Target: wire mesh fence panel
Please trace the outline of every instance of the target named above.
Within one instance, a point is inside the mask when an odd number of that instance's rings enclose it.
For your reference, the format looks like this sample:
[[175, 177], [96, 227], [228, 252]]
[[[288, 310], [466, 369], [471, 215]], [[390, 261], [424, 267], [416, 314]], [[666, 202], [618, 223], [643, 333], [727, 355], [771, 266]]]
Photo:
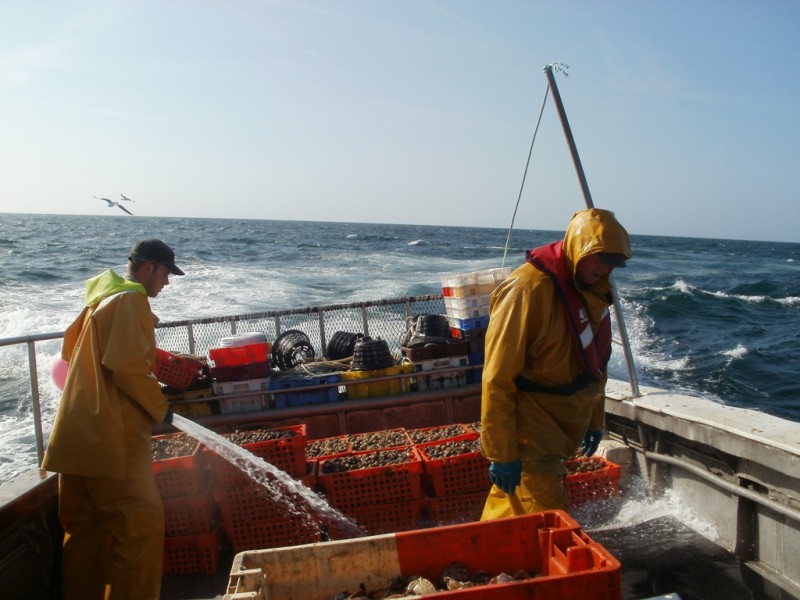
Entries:
[[377, 301], [278, 311], [174, 322], [160, 324], [156, 332], [158, 347], [176, 353], [187, 353], [197, 355], [207, 355], [209, 350], [220, 347], [223, 339], [230, 336], [256, 332], [265, 334], [267, 340], [272, 342], [285, 332], [295, 330], [306, 335], [317, 357], [325, 356], [328, 343], [337, 331], [364, 335], [385, 340], [393, 352], [399, 352], [401, 335], [405, 332], [407, 317], [421, 314], [445, 314], [444, 302], [439, 294]]

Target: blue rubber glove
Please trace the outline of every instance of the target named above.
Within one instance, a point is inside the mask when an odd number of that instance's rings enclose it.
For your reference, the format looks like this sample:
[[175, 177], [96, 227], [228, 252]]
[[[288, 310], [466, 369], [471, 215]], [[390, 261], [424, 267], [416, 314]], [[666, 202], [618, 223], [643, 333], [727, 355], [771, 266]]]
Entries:
[[586, 457], [590, 457], [596, 452], [603, 437], [603, 430], [597, 431], [588, 431], [581, 445], [581, 450]]
[[165, 417], [162, 423], [168, 425], [172, 424], [173, 418], [173, 410], [169, 407]]
[[489, 468], [489, 477], [492, 483], [509, 495], [513, 495], [517, 486], [520, 485], [521, 479], [522, 468], [520, 459], [506, 463], [492, 462]]

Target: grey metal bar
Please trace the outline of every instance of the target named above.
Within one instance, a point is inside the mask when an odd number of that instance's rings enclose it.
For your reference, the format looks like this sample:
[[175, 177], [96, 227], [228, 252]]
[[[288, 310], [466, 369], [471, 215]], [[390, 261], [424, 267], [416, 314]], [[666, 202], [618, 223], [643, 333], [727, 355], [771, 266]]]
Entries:
[[[544, 69], [562, 125], [581, 187], [587, 208], [594, 208], [594, 205], [579, 155], [577, 149], [553, 72], [554, 64], [545, 65]], [[622, 310], [613, 276], [609, 275], [609, 279], [612, 286], [613, 304], [616, 322], [623, 341], [623, 345], [630, 385], [634, 397], [641, 397], [635, 366]]]
[[715, 486], [752, 501], [795, 521], [800, 523], [800, 511], [779, 503], [753, 491], [734, 484], [724, 480], [715, 474], [707, 471], [678, 458], [654, 452], [644, 451], [645, 459], [661, 462], [675, 466], [687, 471], [711, 483]]
[[44, 455], [44, 450], [43, 433], [41, 421], [41, 410], [38, 383], [38, 374], [36, 362], [36, 355], [35, 342], [31, 340], [27, 342], [28, 350], [29, 369], [32, 399], [32, 407], [38, 464], [41, 465]]

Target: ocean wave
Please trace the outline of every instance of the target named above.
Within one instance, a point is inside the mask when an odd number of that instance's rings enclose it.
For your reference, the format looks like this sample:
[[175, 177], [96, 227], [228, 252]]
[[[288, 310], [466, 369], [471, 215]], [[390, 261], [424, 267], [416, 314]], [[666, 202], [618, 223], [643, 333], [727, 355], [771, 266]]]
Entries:
[[685, 294], [689, 294], [698, 289], [679, 278], [667, 289], [671, 289]]
[[749, 350], [747, 347], [739, 343], [734, 349], [726, 350], [719, 353], [723, 356], [727, 356], [733, 360], [742, 358], [748, 354]]
[[430, 246], [433, 245], [429, 242], [425, 240], [419, 239], [412, 241], [407, 244], [409, 246]]

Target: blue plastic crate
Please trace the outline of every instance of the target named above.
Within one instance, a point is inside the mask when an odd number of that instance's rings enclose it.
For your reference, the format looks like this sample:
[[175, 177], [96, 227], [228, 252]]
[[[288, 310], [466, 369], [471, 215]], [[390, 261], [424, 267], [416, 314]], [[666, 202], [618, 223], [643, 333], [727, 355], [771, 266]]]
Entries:
[[472, 318], [462, 319], [448, 316], [448, 321], [451, 328], [460, 329], [460, 330], [469, 331], [477, 329], [484, 329], [488, 327], [489, 319], [489, 315], [481, 316]]
[[336, 373], [322, 376], [293, 379], [271, 379], [269, 386], [270, 390], [273, 394], [275, 408], [283, 408], [337, 402], [339, 398], [338, 386], [313, 390], [291, 392], [275, 393], [275, 390], [291, 389], [300, 387], [330, 383], [337, 383], [340, 379], [340, 375]]

